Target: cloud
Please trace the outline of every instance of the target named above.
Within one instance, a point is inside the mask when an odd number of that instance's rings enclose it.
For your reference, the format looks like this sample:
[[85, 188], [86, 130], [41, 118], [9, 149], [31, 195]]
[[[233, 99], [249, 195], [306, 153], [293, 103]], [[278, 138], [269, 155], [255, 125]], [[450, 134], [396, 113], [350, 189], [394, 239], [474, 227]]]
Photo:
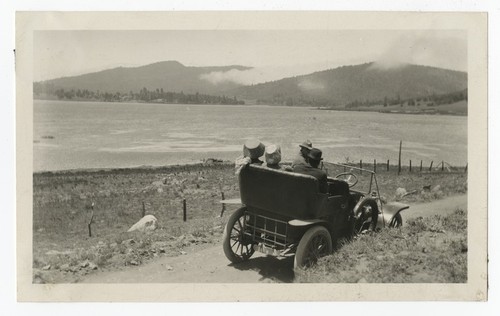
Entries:
[[403, 35], [393, 42], [389, 46], [383, 53], [379, 55], [376, 61], [372, 67], [386, 69], [404, 66], [407, 64], [415, 64], [433, 66], [458, 70], [467, 71], [467, 44], [466, 35], [454, 34], [437, 35], [436, 33], [429, 31]]
[[[244, 85], [249, 85], [272, 81], [279, 80], [285, 78], [309, 74], [315, 72], [337, 67], [343, 65], [339, 63], [333, 64], [329, 62], [316, 62], [318, 63], [288, 65], [280, 66], [263, 66], [245, 70], [232, 69], [225, 72], [212, 72], [200, 75], [200, 79], [205, 80], [215, 85], [223, 83], [232, 82]], [[302, 88], [307, 89], [319, 89], [323, 88], [316, 83], [306, 81], [302, 83]]]
[[250, 84], [258, 77], [263, 75], [255, 70], [257, 69], [243, 70], [232, 69], [226, 72], [218, 71], [212, 72], [200, 75], [200, 79], [205, 80], [215, 85], [223, 83], [232, 82], [245, 85]]
[[303, 79], [298, 83], [298, 87], [302, 90], [306, 92], [311, 92], [315, 91], [322, 90], [325, 88], [323, 84], [318, 82], [313, 81], [309, 79]]

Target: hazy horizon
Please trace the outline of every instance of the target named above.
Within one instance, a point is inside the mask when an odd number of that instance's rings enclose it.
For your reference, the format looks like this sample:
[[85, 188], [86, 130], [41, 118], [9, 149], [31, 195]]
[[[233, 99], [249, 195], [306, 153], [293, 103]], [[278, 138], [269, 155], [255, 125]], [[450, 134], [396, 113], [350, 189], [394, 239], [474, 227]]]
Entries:
[[388, 68], [399, 66], [403, 64], [414, 64], [467, 72], [467, 34], [462, 31], [439, 30], [425, 31], [362, 30], [266, 31], [193, 31], [36, 31], [34, 38], [34, 82], [74, 76], [121, 67], [138, 67], [165, 61], [176, 61], [186, 66], [199, 67], [241, 65], [254, 68], [242, 71], [236, 70], [209, 73], [202, 78], [213, 83], [228, 81], [244, 84], [256, 84], [343, 66], [375, 62], [379, 67]]

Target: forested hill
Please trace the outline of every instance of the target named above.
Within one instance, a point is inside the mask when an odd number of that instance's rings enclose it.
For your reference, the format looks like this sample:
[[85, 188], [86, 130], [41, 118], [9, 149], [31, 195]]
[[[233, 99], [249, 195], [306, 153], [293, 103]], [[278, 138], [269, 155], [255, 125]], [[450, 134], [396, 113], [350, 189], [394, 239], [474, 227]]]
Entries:
[[342, 67], [313, 73], [250, 86], [239, 87], [231, 91], [230, 95], [234, 94], [239, 98], [256, 100], [260, 103], [272, 104], [301, 105], [344, 105], [355, 102], [366, 103], [382, 103], [386, 100], [404, 100], [426, 96], [439, 95], [463, 90], [467, 88], [467, 73], [432, 67], [407, 64], [396, 67], [388, 68], [380, 67], [374, 63], [367, 63], [359, 65]]
[[430, 98], [434, 100], [436, 96], [459, 92], [465, 97], [467, 86], [467, 73], [433, 67], [408, 64], [391, 67], [382, 67], [376, 63], [368, 63], [350, 66], [346, 66], [249, 86], [243, 86], [235, 79], [253, 68], [242, 66], [190, 67], [175, 61], [165, 61], [144, 66], [131, 68], [121, 67], [78, 76], [61, 78], [34, 83], [34, 97], [55, 96], [70, 99], [74, 93], [78, 98], [114, 101], [124, 99], [134, 99], [148, 102], [159, 99], [168, 102], [202, 102], [210, 104], [217, 102], [214, 97], [222, 103], [229, 102], [240, 104], [242, 100], [253, 103], [299, 106], [333, 106], [337, 107], [366, 106], [385, 104], [400, 104], [405, 101], [411, 103], [418, 98]]
[[74, 90], [84, 90], [114, 93], [119, 92], [123, 94], [138, 91], [144, 88], [151, 90], [162, 88], [166, 91], [182, 92], [186, 93], [221, 94], [225, 91], [241, 85], [228, 81], [215, 84], [201, 78], [202, 74], [208, 74], [214, 72], [226, 72], [232, 70], [246, 70], [252, 68], [237, 65], [229, 66], [201, 67], [193, 67], [185, 66], [176, 61], [165, 61], [138, 67], [120, 67], [82, 75], [70, 77], [66, 77], [34, 83], [37, 86], [55, 89]]

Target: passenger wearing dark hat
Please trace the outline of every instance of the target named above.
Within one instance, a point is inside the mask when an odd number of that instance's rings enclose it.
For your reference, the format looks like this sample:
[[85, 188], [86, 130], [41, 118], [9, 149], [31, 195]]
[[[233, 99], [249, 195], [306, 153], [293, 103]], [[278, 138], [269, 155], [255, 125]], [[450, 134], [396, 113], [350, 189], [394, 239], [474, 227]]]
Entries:
[[311, 148], [306, 157], [305, 156], [306, 164], [298, 164], [293, 167], [293, 171], [297, 173], [303, 174], [310, 175], [314, 177], [318, 180], [319, 186], [319, 191], [322, 193], [328, 193], [328, 187], [327, 176], [326, 172], [318, 168], [319, 165], [322, 159], [322, 151], [316, 148]]
[[291, 168], [292, 167], [293, 168], [298, 165], [307, 165], [306, 158], [310, 150], [313, 148], [310, 140], [307, 140], [298, 146], [300, 147], [300, 151], [297, 156], [292, 162]]

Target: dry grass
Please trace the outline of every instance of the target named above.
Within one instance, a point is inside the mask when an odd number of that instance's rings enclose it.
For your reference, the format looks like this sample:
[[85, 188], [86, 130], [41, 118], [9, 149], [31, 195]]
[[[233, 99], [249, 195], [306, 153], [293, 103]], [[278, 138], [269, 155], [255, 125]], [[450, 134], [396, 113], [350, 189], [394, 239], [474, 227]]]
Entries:
[[346, 244], [332, 255], [321, 259], [316, 266], [300, 273], [296, 277], [296, 282], [333, 283], [462, 283], [467, 282], [467, 212], [458, 208], [454, 213], [444, 217], [438, 215], [427, 218], [419, 218], [409, 221], [407, 225], [399, 229], [387, 229], [380, 232], [361, 235], [356, 239]]

